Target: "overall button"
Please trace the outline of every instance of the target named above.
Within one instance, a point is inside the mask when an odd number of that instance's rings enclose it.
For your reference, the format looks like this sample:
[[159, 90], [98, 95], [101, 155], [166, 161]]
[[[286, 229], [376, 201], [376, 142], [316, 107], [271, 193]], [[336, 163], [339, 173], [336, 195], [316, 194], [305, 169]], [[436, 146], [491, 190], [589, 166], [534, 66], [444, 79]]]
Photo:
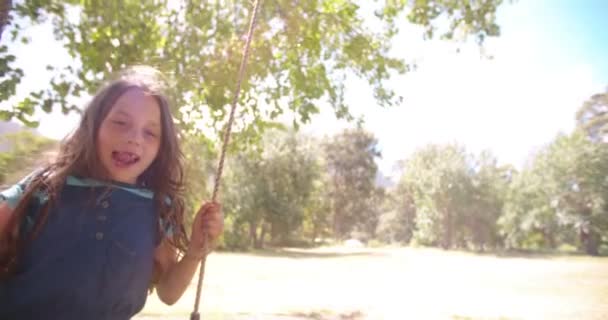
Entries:
[[104, 209], [109, 207], [109, 202], [106, 200], [105, 200], [102, 202], [101, 203], [102, 208], [104, 208]]
[[97, 240], [102, 240], [104, 236], [105, 235], [101, 232], [97, 232], [95, 236]]

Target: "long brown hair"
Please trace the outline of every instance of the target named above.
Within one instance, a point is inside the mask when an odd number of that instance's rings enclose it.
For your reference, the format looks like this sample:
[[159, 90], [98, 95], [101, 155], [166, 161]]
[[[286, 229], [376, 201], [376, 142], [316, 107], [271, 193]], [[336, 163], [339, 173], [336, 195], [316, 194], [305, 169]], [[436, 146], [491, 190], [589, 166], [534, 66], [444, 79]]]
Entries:
[[[165, 91], [166, 85], [161, 73], [151, 67], [136, 66], [125, 70], [114, 80], [108, 83], [99, 90], [85, 109], [79, 125], [76, 130], [62, 141], [56, 159], [38, 171], [28, 184], [21, 199], [12, 213], [5, 232], [0, 235], [0, 276], [7, 276], [14, 270], [23, 247], [37, 234], [45, 222], [49, 213], [49, 209], [55, 204], [67, 176], [71, 175], [109, 181], [109, 174], [99, 162], [96, 145], [99, 128], [119, 97], [130, 89], [137, 88], [156, 98], [161, 111], [162, 137], [158, 154], [153, 162], [138, 178], [137, 184], [153, 191], [156, 204], [161, 218], [173, 228], [173, 236], [168, 238], [170, 243], [184, 254], [188, 241], [184, 226], [184, 184], [183, 155], [179, 147], [178, 137], [171, 114], [168, 96]], [[38, 214], [32, 231], [25, 237], [20, 235], [21, 223], [27, 214], [30, 203], [36, 192], [42, 192], [49, 198]], [[159, 235], [164, 238], [165, 228], [159, 227]], [[168, 198], [171, 204], [166, 204]]]

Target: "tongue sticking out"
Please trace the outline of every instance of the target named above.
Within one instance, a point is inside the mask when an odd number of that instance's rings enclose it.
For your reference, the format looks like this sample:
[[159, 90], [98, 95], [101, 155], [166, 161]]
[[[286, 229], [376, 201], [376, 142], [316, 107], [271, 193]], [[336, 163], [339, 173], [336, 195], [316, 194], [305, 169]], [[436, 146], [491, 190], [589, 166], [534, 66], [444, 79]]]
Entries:
[[129, 152], [113, 152], [112, 155], [113, 160], [115, 161], [117, 165], [122, 166], [126, 166], [130, 165], [134, 163], [138, 160], [137, 156]]

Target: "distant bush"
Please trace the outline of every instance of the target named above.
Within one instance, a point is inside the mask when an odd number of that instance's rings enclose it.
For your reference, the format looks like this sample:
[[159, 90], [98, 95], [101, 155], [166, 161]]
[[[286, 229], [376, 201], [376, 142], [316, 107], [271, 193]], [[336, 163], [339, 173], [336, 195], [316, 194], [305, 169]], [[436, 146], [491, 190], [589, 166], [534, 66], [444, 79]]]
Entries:
[[30, 131], [25, 130], [14, 133], [6, 134], [0, 136], [0, 144], [4, 149], [0, 153], [0, 184], [14, 183], [16, 181], [9, 181], [15, 179], [15, 173], [26, 171], [29, 167], [34, 166], [39, 159], [41, 154], [45, 151], [56, 145], [56, 141], [42, 136], [37, 135]]
[[250, 239], [248, 236], [248, 231], [246, 227], [243, 223], [238, 223], [234, 221], [234, 217], [230, 215], [227, 215], [224, 220], [224, 231], [220, 238], [218, 242], [218, 249], [222, 250], [235, 251], [247, 251], [250, 247]]
[[276, 243], [276, 245], [284, 247], [301, 248], [310, 248], [314, 246], [314, 245], [310, 240], [296, 237], [288, 237], [288, 238], [280, 242]]
[[378, 248], [387, 246], [387, 243], [384, 242], [380, 240], [376, 239], [371, 239], [367, 244], [368, 247], [373, 248]]

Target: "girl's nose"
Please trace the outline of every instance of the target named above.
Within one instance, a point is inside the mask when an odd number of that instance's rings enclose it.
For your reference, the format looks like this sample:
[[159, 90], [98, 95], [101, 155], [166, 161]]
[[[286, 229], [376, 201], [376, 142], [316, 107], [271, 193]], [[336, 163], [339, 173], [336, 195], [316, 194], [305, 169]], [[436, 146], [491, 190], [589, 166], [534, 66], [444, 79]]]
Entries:
[[128, 143], [137, 145], [141, 144], [141, 140], [143, 139], [141, 132], [140, 134], [141, 131], [134, 127], [129, 130], [127, 138], [128, 138]]

